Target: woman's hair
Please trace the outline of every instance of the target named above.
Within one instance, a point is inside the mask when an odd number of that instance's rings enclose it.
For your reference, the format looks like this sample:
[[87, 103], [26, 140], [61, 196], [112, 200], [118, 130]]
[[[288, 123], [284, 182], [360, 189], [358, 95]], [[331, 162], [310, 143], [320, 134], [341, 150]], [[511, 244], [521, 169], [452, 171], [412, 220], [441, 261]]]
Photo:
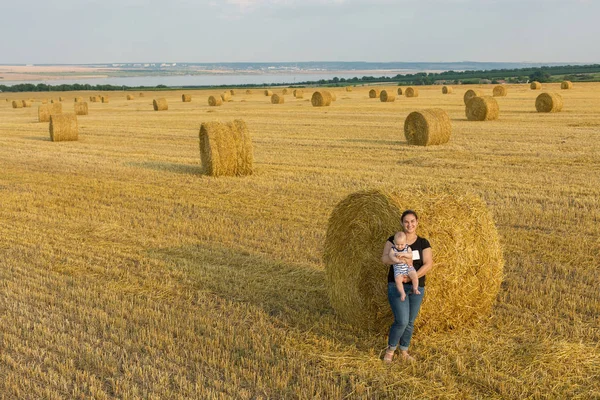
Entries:
[[410, 215], [414, 215], [415, 219], [419, 220], [418, 219], [418, 216], [416, 212], [412, 210], [408, 209], [409, 210], [406, 210], [402, 213], [401, 220], [403, 223], [405, 216]]

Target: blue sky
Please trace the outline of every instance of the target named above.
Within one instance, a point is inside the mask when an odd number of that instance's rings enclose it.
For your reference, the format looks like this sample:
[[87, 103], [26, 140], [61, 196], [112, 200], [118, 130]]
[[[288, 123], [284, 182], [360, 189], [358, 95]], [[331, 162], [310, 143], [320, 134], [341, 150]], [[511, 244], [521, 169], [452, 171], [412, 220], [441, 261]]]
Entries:
[[600, 0], [261, 0], [36, 0], [20, 1], [0, 0], [3, 19], [0, 29], [0, 64], [21, 63], [61, 63], [142, 62], [262, 62], [285, 61], [460, 61], [600, 62], [600, 22]]

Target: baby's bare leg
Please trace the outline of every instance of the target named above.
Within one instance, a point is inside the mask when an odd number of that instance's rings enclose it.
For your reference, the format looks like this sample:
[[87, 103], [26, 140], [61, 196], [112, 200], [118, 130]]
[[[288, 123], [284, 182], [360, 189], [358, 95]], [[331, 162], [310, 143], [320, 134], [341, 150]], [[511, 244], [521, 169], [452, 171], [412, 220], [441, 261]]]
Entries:
[[394, 277], [396, 284], [396, 285], [400, 295], [401, 301], [404, 301], [406, 297], [406, 293], [405, 293], [402, 280], [403, 280], [403, 276], [401, 275], [397, 275]]
[[408, 274], [412, 282], [413, 288], [413, 293], [416, 294], [420, 294], [420, 292], [418, 288], [418, 276], [416, 271], [414, 270], [410, 270]]

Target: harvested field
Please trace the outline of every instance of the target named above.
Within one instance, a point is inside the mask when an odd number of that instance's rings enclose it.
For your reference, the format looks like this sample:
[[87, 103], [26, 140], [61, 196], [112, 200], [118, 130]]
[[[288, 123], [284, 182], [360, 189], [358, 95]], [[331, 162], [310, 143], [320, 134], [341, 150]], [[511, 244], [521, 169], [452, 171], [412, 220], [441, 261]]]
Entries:
[[[600, 84], [576, 83], [574, 90], [560, 90], [560, 83], [544, 83], [544, 92], [561, 94], [565, 105], [560, 113], [536, 113], [535, 102], [540, 92], [523, 85], [506, 85], [509, 96], [496, 98], [501, 108], [500, 120], [468, 122], [461, 96], [466, 87], [455, 87], [455, 95], [443, 95], [439, 86], [419, 86], [419, 97], [384, 104], [368, 99], [369, 87], [354, 87], [351, 93], [339, 88], [339, 100], [329, 107], [312, 107], [309, 95], [324, 88], [305, 89], [305, 99], [291, 99], [274, 107], [259, 89], [221, 107], [210, 107], [205, 99], [219, 96], [223, 90], [147, 91], [145, 97], [127, 102], [124, 93], [112, 94], [109, 104], [88, 103], [90, 114], [79, 118], [78, 141], [50, 143], [47, 123], [38, 123], [37, 108], [12, 109], [12, 102], [48, 94], [10, 93], [0, 109], [0, 398], [255, 399], [380, 399], [409, 397], [422, 399], [599, 398], [598, 367], [600, 363], [600, 273], [600, 205]], [[328, 298], [323, 257], [328, 220], [337, 204], [354, 192], [375, 189], [392, 193], [417, 187], [461, 189], [482, 199], [495, 222], [505, 262], [502, 283], [487, 318], [452, 330], [432, 331], [416, 329], [410, 349], [418, 363], [383, 365], [379, 357], [386, 344], [386, 336], [366, 331], [338, 317]], [[253, 139], [253, 175], [209, 177], [203, 171], [199, 154], [199, 130], [202, 122], [244, 120]], [[434, 146], [409, 146], [404, 136], [404, 121], [412, 111], [433, 108], [445, 109], [453, 126], [450, 142]], [[160, 95], [169, 102], [169, 112], [153, 112], [152, 100]], [[52, 96], [89, 98], [90, 92], [52, 92]], [[493, 85], [468, 85], [491, 95]], [[181, 94], [188, 93], [198, 101], [182, 103]], [[428, 214], [419, 215], [425, 228]], [[440, 247], [432, 242], [434, 258]]]

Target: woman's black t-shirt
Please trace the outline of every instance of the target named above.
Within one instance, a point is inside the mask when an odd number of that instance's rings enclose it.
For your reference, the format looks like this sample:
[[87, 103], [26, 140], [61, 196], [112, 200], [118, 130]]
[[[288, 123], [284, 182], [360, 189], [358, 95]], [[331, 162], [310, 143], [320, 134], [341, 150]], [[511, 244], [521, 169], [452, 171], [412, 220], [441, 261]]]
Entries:
[[[409, 245], [412, 251], [418, 251], [419, 258], [415, 260], [415, 253], [413, 253], [413, 267], [418, 271], [422, 267], [423, 263], [423, 250], [431, 247], [429, 241], [426, 239], [418, 236], [415, 242]], [[390, 264], [388, 275], [388, 283], [392, 283], [395, 282], [394, 277], [393, 268]], [[419, 277], [419, 286], [424, 288], [426, 280], [425, 276]], [[394, 243], [394, 234], [388, 238], [388, 242]]]

